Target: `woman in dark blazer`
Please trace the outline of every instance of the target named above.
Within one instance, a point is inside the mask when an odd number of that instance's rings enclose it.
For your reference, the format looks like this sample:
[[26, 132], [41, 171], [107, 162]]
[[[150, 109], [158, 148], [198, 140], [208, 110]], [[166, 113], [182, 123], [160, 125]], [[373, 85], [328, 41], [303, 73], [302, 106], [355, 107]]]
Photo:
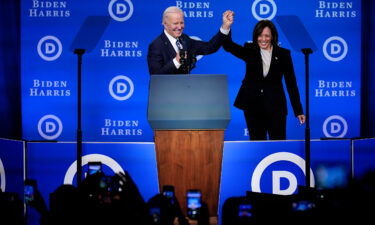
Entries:
[[286, 140], [286, 125], [287, 107], [286, 98], [283, 86], [282, 79], [284, 77], [285, 82], [290, 100], [293, 108], [294, 114], [298, 119], [301, 125], [305, 122], [305, 118], [300, 100], [299, 90], [298, 89], [292, 60], [291, 55], [289, 50], [278, 46], [278, 33], [273, 23], [268, 20], [261, 20], [256, 25], [253, 31], [253, 43], [247, 43], [243, 46], [234, 43], [230, 37], [223, 45], [225, 50], [246, 62], [246, 74], [234, 103], [234, 106], [244, 111], [245, 118], [251, 140], [267, 140], [267, 134], [270, 140]]

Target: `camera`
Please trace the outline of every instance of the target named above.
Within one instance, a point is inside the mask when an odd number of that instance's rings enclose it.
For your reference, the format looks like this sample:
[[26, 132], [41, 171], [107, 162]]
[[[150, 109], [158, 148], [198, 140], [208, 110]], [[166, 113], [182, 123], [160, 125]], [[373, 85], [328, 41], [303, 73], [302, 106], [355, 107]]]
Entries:
[[305, 211], [309, 211], [315, 208], [315, 203], [311, 201], [307, 200], [301, 200], [299, 201], [294, 201], [292, 204], [293, 211], [303, 212]]
[[102, 163], [99, 161], [95, 161], [93, 162], [88, 162], [88, 175], [91, 175], [95, 173], [103, 171], [102, 170]]
[[161, 215], [160, 208], [158, 207], [151, 207], [149, 210], [149, 214], [152, 218], [152, 222], [155, 224], [159, 224], [161, 221]]
[[163, 188], [162, 194], [169, 199], [172, 205], [174, 204], [174, 197], [175, 195], [174, 186], [170, 185], [164, 185]]
[[202, 204], [201, 199], [201, 194], [200, 190], [194, 189], [192, 189], [187, 191], [187, 214], [190, 219], [195, 220], [199, 217]]
[[34, 201], [35, 197], [36, 187], [36, 180], [28, 179], [24, 181], [24, 199], [26, 204], [28, 204], [33, 201]]

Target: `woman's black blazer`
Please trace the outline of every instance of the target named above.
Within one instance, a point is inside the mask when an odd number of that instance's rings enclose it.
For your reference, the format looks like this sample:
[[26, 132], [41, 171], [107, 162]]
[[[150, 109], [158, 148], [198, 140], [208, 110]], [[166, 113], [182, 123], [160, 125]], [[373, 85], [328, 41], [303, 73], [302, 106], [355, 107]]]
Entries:
[[291, 55], [289, 50], [278, 46], [273, 46], [271, 63], [269, 71], [266, 77], [263, 76], [263, 68], [261, 54], [258, 45], [251, 43], [247, 43], [243, 46], [241, 46], [228, 39], [223, 46], [225, 50], [231, 53], [235, 56], [243, 60], [246, 64], [246, 73], [241, 86], [234, 103], [234, 106], [240, 109], [252, 112], [257, 112], [257, 110], [274, 115], [287, 115], [287, 104], [282, 79], [284, 77], [285, 82], [289, 97], [294, 111], [294, 115], [297, 116], [303, 114], [303, 110], [300, 100], [300, 96], [297, 84]]

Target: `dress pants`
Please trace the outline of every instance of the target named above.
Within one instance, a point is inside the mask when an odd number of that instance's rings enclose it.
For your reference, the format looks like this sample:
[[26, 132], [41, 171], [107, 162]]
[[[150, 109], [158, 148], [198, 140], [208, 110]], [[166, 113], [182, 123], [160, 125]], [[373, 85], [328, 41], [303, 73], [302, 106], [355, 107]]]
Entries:
[[267, 140], [267, 134], [270, 140], [286, 140], [286, 115], [278, 115], [274, 114], [261, 110], [252, 111], [244, 110], [244, 114], [247, 126], [249, 132], [250, 140]]

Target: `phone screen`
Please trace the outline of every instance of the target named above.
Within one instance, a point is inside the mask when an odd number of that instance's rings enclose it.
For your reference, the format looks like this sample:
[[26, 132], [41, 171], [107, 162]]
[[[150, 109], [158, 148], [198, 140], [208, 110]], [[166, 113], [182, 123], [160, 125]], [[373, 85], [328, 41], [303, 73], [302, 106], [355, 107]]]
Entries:
[[173, 198], [174, 194], [174, 192], [169, 190], [165, 190], [167, 191], [163, 191], [163, 195], [167, 197], [168, 198]]
[[25, 180], [24, 189], [24, 197], [25, 203], [29, 203], [33, 201], [34, 199], [36, 185], [36, 181], [34, 180]]
[[187, 193], [187, 199], [188, 217], [191, 219], [197, 219], [197, 218], [200, 213], [201, 203], [201, 192], [198, 190], [189, 190]]
[[153, 222], [155, 223], [159, 223], [160, 221], [160, 208], [158, 207], [152, 207], [149, 209], [149, 213], [152, 218]]
[[25, 191], [24, 189], [25, 195], [25, 202], [28, 203], [34, 200], [34, 187], [30, 185], [25, 185]]
[[251, 217], [252, 215], [252, 205], [250, 204], [239, 204], [239, 212], [238, 216], [241, 217]]
[[91, 175], [98, 172], [102, 170], [102, 166], [101, 162], [89, 162], [88, 165], [88, 175]]
[[304, 200], [300, 200], [302, 201], [293, 202], [292, 205], [294, 211], [308, 211], [313, 209], [314, 207], [315, 209], [315, 205], [312, 201]]
[[174, 186], [168, 185], [164, 185], [163, 188], [163, 195], [169, 199], [170, 199], [171, 203], [174, 204], [174, 194], [175, 196], [174, 190]]

